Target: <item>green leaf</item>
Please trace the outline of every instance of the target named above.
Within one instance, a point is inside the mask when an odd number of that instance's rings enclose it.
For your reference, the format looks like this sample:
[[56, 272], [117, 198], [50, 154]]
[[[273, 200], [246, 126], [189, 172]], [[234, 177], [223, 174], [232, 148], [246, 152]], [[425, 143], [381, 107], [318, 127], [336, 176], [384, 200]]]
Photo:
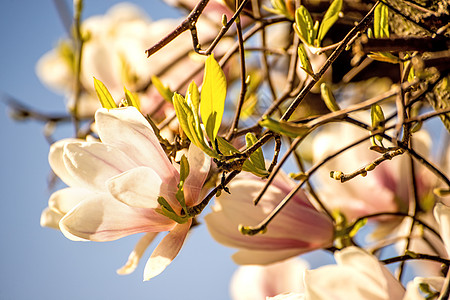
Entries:
[[[249, 158], [252, 164], [257, 168], [262, 169], [260, 170], [265, 170], [265, 161], [261, 147], [260, 149], [259, 147], [256, 151], [251, 154]], [[249, 132], [250, 133], [247, 133], [245, 137], [246, 139], [246, 147], [248, 148], [255, 144], [258, 140], [254, 134]]]
[[110, 109], [117, 108], [117, 106], [115, 102], [110, 93], [104, 84], [99, 80], [94, 77], [94, 86], [95, 90], [103, 108]]
[[151, 78], [152, 83], [159, 93], [167, 102], [172, 103], [173, 94], [174, 94], [170, 89], [169, 87], [165, 86], [162, 82], [158, 77], [154, 75]]
[[328, 31], [338, 19], [339, 12], [341, 11], [342, 5], [343, 0], [334, 0], [329, 7], [320, 25], [319, 31], [317, 37], [317, 45], [318, 47], [325, 36]]
[[298, 54], [299, 58], [300, 66], [306, 73], [312, 76], [314, 76], [314, 71], [312, 68], [312, 66], [303, 44], [300, 44], [298, 48]]
[[375, 38], [389, 38], [389, 32], [388, 15], [389, 11], [387, 6], [380, 3], [375, 9], [374, 14], [374, 31], [373, 33]]
[[188, 123], [188, 114], [192, 114], [192, 113], [183, 96], [177, 93], [174, 93], [173, 98], [173, 103], [176, 115], [182, 129], [186, 135], [189, 139], [189, 140], [194, 141], [193, 134], [193, 132], [191, 132], [190, 127]]
[[292, 138], [303, 137], [310, 133], [311, 129], [308, 125], [298, 125], [294, 123], [282, 121], [277, 121], [271, 118], [265, 118], [259, 122], [260, 125], [280, 134], [288, 136]]
[[[384, 125], [385, 117], [382, 109], [381, 106], [377, 104], [373, 104], [371, 107], [371, 123], [373, 128], [380, 129], [384, 129]], [[383, 137], [379, 135], [376, 135], [373, 137], [382, 143]]]
[[[240, 153], [240, 151], [236, 149], [236, 148], [224, 139], [221, 136], [217, 137], [217, 141], [220, 151], [225, 155], [229, 155], [237, 153]], [[244, 171], [249, 172], [257, 176], [261, 177], [265, 177], [270, 174], [264, 169], [261, 169], [257, 167], [248, 159], [244, 162], [242, 169]]]
[[190, 170], [189, 164], [187, 159], [185, 155], [183, 155], [181, 156], [180, 165], [180, 182], [185, 182], [185, 181], [189, 174]]
[[367, 55], [368, 57], [378, 61], [391, 63], [396, 64], [400, 62], [399, 58], [395, 56], [388, 52], [376, 52], [374, 53], [370, 53]]
[[320, 87], [321, 91], [321, 95], [323, 100], [330, 111], [334, 112], [335, 111], [339, 111], [340, 109], [331, 90], [327, 85], [326, 83], [322, 83]]
[[125, 86], [124, 89], [126, 100], [129, 106], [132, 106], [136, 108], [140, 111], [140, 103], [139, 98], [135, 97]]
[[[207, 132], [209, 139], [213, 144], [221, 124], [223, 115], [226, 95], [226, 89], [227, 89], [225, 76], [220, 66], [215, 59], [213, 55], [210, 55], [206, 60], [205, 65], [205, 69], [201, 93], [200, 112], [205, 128], [209, 128]], [[209, 117], [214, 114], [214, 118]]]
[[308, 10], [302, 5], [296, 10], [295, 17], [295, 24], [294, 29], [298, 29], [296, 31], [300, 38], [308, 44], [312, 45], [315, 36], [313, 36], [313, 27], [314, 27], [312, 18]]

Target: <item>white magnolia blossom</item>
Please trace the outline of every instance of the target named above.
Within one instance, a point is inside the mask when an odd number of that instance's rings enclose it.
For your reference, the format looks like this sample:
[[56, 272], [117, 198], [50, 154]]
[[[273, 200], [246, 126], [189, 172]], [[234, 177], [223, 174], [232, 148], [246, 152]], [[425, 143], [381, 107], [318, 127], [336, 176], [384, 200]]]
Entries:
[[[180, 178], [179, 172], [167, 157], [150, 125], [138, 110], [132, 107], [111, 110], [100, 109], [96, 112], [95, 119], [101, 142], [95, 141], [89, 142], [71, 139], [59, 141], [50, 147], [49, 162], [53, 170], [69, 187], [57, 191], [50, 196], [48, 208], [42, 213], [41, 224], [48, 227], [59, 228], [67, 238], [77, 241], [111, 241], [136, 233], [146, 233], [137, 244], [127, 263], [118, 273], [125, 274], [132, 272], [136, 267], [145, 250], [159, 232], [169, 231], [154, 251], [147, 263], [144, 273], [144, 279], [148, 280], [162, 272], [176, 256], [181, 248], [192, 223], [192, 218], [181, 225], [157, 211], [161, 208], [157, 198], [163, 196], [177, 214], [181, 213], [181, 206], [175, 196]], [[184, 195], [187, 207], [195, 206], [202, 200], [199, 196], [210, 166], [210, 158], [195, 146], [191, 144], [187, 156], [191, 171], [184, 184]]]
[[[187, 32], [183, 33], [162, 49], [148, 58], [145, 51], [178, 26], [182, 20], [176, 19], [165, 19], [154, 21], [144, 14], [142, 9], [130, 3], [121, 3], [112, 7], [103, 15], [92, 16], [84, 20], [81, 25], [81, 31], [86, 40], [83, 44], [80, 79], [83, 91], [78, 103], [78, 115], [84, 117], [92, 116], [96, 109], [100, 107], [94, 88], [93, 77], [97, 78], [105, 84], [114, 99], [124, 99], [124, 86], [129, 90], [137, 93], [141, 103], [141, 112], [146, 113], [157, 113], [168, 114], [174, 109], [162, 97], [153, 86], [147, 88], [153, 75], [158, 75], [164, 84], [176, 89], [178, 84], [194, 76], [196, 69], [202, 70], [203, 58], [197, 55], [188, 55], [193, 49], [191, 35]], [[39, 61], [36, 67], [36, 71], [42, 82], [57, 92], [61, 92], [67, 96], [69, 110], [74, 108], [74, 83], [76, 79], [74, 71], [74, 62], [75, 49], [71, 40], [65, 39], [60, 42], [59, 46], [45, 54]], [[220, 28], [220, 19], [215, 23], [208, 18], [201, 18], [197, 24], [198, 29], [204, 39], [212, 38]]]
[[[340, 171], [344, 173], [350, 173], [370, 163], [382, 155], [369, 149], [370, 145], [368, 140], [344, 152], [337, 157], [324, 164], [316, 173], [320, 186], [318, 193], [323, 202], [332, 209], [338, 209], [349, 219], [354, 219], [365, 215], [383, 212], [406, 211], [411, 195], [409, 184], [410, 180], [410, 162], [407, 154], [401, 155], [382, 163], [364, 177], [358, 176], [346, 182], [342, 183], [338, 180], [330, 178], [330, 171]], [[313, 152], [313, 161], [318, 162], [362, 137], [367, 136], [367, 131], [352, 125], [340, 122], [327, 125], [315, 136], [312, 144]], [[416, 172], [416, 177], [419, 194], [421, 199], [430, 192], [430, 177], [424, 167], [417, 165]], [[429, 151], [430, 140], [425, 131], [417, 133], [414, 137], [414, 147], [418, 153], [425, 154]], [[367, 123], [371, 121], [366, 115], [361, 115]]]

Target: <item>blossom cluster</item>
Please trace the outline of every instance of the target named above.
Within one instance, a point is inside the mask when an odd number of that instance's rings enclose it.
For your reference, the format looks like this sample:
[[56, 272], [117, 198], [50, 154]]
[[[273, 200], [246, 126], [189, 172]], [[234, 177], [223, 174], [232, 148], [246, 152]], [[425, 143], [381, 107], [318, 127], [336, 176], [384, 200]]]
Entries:
[[[157, 276], [176, 258], [195, 223], [205, 227], [217, 243], [237, 250], [232, 259], [240, 267], [231, 280], [230, 290], [233, 300], [293, 299], [446, 299], [450, 292], [450, 230], [449, 173], [450, 151], [448, 147], [448, 76], [440, 69], [427, 70], [415, 64], [418, 54], [379, 50], [364, 51], [367, 36], [372, 40], [388, 38], [395, 18], [387, 5], [348, 5], [348, 1], [334, 0], [325, 5], [280, 0], [264, 1], [216, 1], [166, 0], [167, 4], [185, 10], [186, 19], [151, 21], [140, 8], [130, 4], [117, 4], [103, 15], [87, 18], [73, 28], [81, 34], [63, 40], [37, 62], [37, 73], [44, 84], [56, 91], [62, 92], [76, 129], [76, 136], [59, 140], [50, 146], [48, 160], [53, 173], [67, 186], [54, 192], [41, 216], [41, 225], [60, 230], [66, 238], [76, 241], [111, 241], [135, 234], [143, 234], [118, 274], [128, 274], [134, 271], [159, 233], [166, 233], [145, 263], [144, 281]], [[351, 47], [355, 47], [352, 63], [361, 55], [374, 64], [395, 65], [396, 69], [388, 67], [384, 79], [372, 76], [369, 80], [353, 80], [369, 65], [352, 68], [340, 65], [336, 58]], [[440, 147], [433, 127], [420, 127], [426, 119], [442, 116], [445, 138]], [[304, 253], [334, 257], [335, 264], [310, 267]], [[401, 281], [405, 263], [421, 260], [413, 272], [413, 281]], [[352, 29], [347, 28], [355, 16], [363, 20]], [[343, 38], [338, 29], [348, 30], [351, 39]], [[76, 15], [82, 15], [82, 5], [75, 5]], [[373, 15], [373, 24], [364, 21]], [[403, 81], [398, 81], [398, 66]], [[202, 213], [208, 205], [210, 213]]]

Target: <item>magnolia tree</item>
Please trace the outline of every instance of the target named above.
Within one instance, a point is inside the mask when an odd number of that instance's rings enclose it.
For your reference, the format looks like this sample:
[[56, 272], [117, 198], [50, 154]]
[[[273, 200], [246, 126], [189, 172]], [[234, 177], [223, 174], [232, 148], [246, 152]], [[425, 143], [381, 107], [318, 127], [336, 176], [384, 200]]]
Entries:
[[[110, 8], [104, 15], [83, 19], [83, 2], [75, 0], [72, 34], [37, 62], [37, 75], [50, 88], [63, 94], [67, 105], [67, 115], [56, 118], [12, 104], [17, 114], [52, 124], [73, 123], [75, 134], [51, 144], [49, 160], [53, 173], [68, 186], [54, 192], [41, 216], [41, 225], [60, 230], [66, 238], [77, 241], [110, 241], [138, 233], [144, 233], [118, 274], [132, 273], [144, 257], [144, 281], [162, 273], [180, 252], [192, 225], [206, 226], [216, 242], [237, 249], [232, 259], [241, 266], [230, 281], [233, 299], [439, 299], [448, 299], [450, 292], [450, 164], [449, 15], [450, 5], [447, 1], [259, 0], [167, 0], [168, 4], [180, 9], [185, 17], [180, 20], [150, 21], [143, 10], [131, 4], [120, 4]], [[310, 269], [301, 255], [319, 249], [334, 254], [336, 264]], [[160, 232], [166, 234], [148, 259], [143, 253]], [[405, 266], [415, 260], [414, 280], [405, 281]], [[201, 213], [209, 204], [212, 212], [206, 215]], [[52, 141], [52, 130], [46, 130], [46, 136]]]

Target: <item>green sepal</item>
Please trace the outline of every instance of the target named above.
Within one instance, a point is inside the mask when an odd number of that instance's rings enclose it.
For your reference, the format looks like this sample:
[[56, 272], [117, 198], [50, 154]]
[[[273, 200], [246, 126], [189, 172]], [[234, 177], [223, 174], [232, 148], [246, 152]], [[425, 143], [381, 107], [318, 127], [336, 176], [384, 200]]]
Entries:
[[159, 196], [157, 200], [161, 207], [160, 209], [156, 209], [154, 210], [162, 215], [163, 215], [180, 224], [183, 224], [187, 222], [190, 218], [188, 215], [184, 216], [180, 216], [177, 214], [175, 212], [170, 205], [163, 197]]
[[334, 0], [331, 4], [326, 12], [322, 21], [320, 25], [317, 37], [317, 47], [320, 46], [321, 41], [322, 41], [326, 34], [329, 30], [339, 18], [339, 14], [341, 10], [342, 6], [342, 0]]
[[181, 156], [180, 165], [180, 182], [185, 182], [190, 172], [190, 168], [189, 165], [188, 160], [185, 155], [183, 155]]
[[300, 66], [306, 73], [314, 77], [314, 71], [311, 64], [308, 56], [305, 49], [303, 44], [300, 44], [298, 47], [298, 54], [299, 58]]
[[169, 87], [165, 86], [162, 82], [157, 76], [153, 75], [151, 78], [152, 83], [159, 93], [167, 102], [172, 103], [173, 95], [174, 94]]
[[95, 90], [103, 108], [110, 109], [118, 108], [115, 102], [110, 93], [104, 84], [99, 80], [94, 77], [94, 86]]
[[283, 121], [277, 121], [271, 118], [267, 117], [258, 123], [260, 125], [280, 134], [288, 136], [292, 138], [302, 137], [307, 135], [311, 131], [310, 127], [303, 124], [299, 125], [294, 123]]
[[340, 110], [340, 108], [337, 103], [335, 98], [331, 90], [327, 85], [326, 83], [322, 83], [320, 86], [321, 94], [321, 96], [324, 102], [330, 111], [334, 112]]
[[[224, 111], [227, 87], [226, 78], [220, 66], [214, 58], [213, 54], [206, 58], [204, 75], [201, 93], [200, 112], [205, 128], [207, 128], [207, 134], [211, 142], [214, 142], [221, 124]], [[214, 118], [210, 116], [214, 114]]]
[[140, 103], [139, 98], [134, 96], [125, 86], [124, 89], [126, 99], [128, 106], [132, 106], [139, 110], [140, 112]]

